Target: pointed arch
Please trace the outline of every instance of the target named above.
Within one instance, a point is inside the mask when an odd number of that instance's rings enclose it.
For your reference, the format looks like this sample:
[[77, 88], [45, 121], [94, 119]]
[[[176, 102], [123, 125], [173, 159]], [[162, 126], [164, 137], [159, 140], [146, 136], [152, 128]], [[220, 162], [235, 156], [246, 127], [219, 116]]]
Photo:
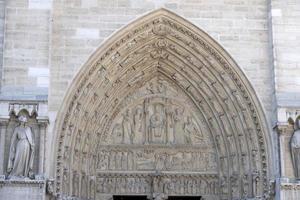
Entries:
[[[93, 195], [91, 191], [96, 183], [97, 171], [94, 164], [101, 141], [106, 141], [110, 136], [109, 132], [112, 123], [118, 114], [117, 109], [127, 97], [146, 85], [151, 80], [156, 77], [160, 77], [167, 83], [174, 86], [184, 98], [189, 99], [190, 105], [199, 115], [203, 122], [202, 126], [208, 126], [206, 130], [216, 154], [217, 172], [204, 175], [217, 178], [216, 194], [224, 198], [264, 197], [268, 196], [269, 180], [273, 172], [272, 144], [264, 113], [254, 89], [241, 69], [231, 57], [221, 46], [202, 30], [175, 14], [165, 9], [159, 9], [144, 16], [129, 24], [114, 34], [98, 48], [79, 71], [73, 80], [67, 92], [58, 115], [54, 130], [56, 138], [55, 166], [56, 184], [56, 191], [58, 195], [66, 195], [79, 197]], [[78, 189], [84, 185], [89, 185], [85, 192]]]

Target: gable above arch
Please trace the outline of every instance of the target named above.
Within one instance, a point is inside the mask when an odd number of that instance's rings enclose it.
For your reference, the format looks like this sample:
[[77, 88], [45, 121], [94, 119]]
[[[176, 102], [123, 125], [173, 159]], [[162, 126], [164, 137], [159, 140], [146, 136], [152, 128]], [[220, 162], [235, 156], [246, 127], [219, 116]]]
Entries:
[[[151, 114], [145, 114], [143, 138], [139, 138], [142, 144], [149, 143], [164, 144], [171, 143], [180, 145], [191, 143], [196, 147], [203, 141], [196, 142], [200, 135], [210, 142], [208, 146], [216, 159], [215, 171], [207, 174], [217, 177], [218, 183], [216, 195], [229, 199], [235, 198], [239, 199], [247, 197], [266, 197], [268, 192], [269, 179], [272, 174], [272, 163], [271, 144], [264, 114], [254, 91], [246, 77], [234, 61], [223, 48], [204, 32], [182, 18], [164, 9], [159, 9], [131, 23], [117, 32], [99, 47], [77, 74], [72, 83], [65, 97], [62, 108], [58, 114], [57, 123], [55, 129], [57, 149], [56, 154], [56, 186], [58, 195], [82, 196], [86, 197], [90, 195], [86, 190], [79, 189], [83, 184], [79, 184], [78, 180], [93, 181], [99, 170], [95, 161], [101, 148], [110, 141], [116, 141], [120, 144], [132, 144], [136, 143], [137, 138], [131, 138], [131, 131], [125, 138], [123, 122], [130, 118], [129, 109], [137, 113], [139, 107]], [[182, 127], [187, 126], [189, 122], [194, 124], [192, 138], [185, 137], [183, 128], [177, 138], [183, 136], [181, 140], [172, 140], [167, 136], [154, 138], [150, 135], [160, 135], [167, 127], [160, 117], [166, 116], [169, 109], [174, 110], [185, 110]], [[120, 139], [111, 139], [119, 135]], [[156, 125], [157, 121], [163, 123]]]

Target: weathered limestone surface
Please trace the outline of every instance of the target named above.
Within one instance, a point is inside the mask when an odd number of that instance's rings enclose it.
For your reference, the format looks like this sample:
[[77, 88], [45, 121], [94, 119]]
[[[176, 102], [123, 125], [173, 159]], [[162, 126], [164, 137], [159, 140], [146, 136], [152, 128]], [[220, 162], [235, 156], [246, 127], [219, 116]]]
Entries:
[[276, 94], [278, 106], [283, 107], [299, 107], [300, 105], [300, 46], [300, 19], [300, 2], [296, 0], [273, 0], [272, 3], [273, 29], [273, 37], [275, 58]]
[[[38, 1], [16, 0], [6, 1], [5, 10], [5, 26], [3, 60], [3, 68], [1, 94], [1, 99], [46, 100], [48, 93], [48, 82], [49, 70], [48, 66], [49, 44], [50, 11], [43, 6], [40, 8], [31, 2], [36, 2]], [[0, 12], [2, 16], [4, 13]]]
[[3, 57], [3, 46], [4, 30], [4, 24], [5, 16], [4, 12], [5, 6], [5, 0], [0, 0], [0, 72], [1, 70], [0, 75], [1, 78], [2, 76], [1, 77], [2, 71], [2, 67], [3, 61], [2, 63]]
[[14, 181], [0, 180], [0, 199], [7, 200], [45, 200], [46, 198], [45, 188], [46, 186], [45, 181], [32, 180]]

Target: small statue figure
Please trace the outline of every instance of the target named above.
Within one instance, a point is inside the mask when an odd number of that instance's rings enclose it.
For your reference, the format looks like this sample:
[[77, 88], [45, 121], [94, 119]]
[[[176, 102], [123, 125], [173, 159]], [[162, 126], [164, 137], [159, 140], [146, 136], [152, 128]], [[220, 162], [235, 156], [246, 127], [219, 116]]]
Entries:
[[54, 185], [54, 180], [50, 179], [48, 181], [47, 179], [46, 186], [46, 190], [47, 194], [49, 194], [51, 196], [55, 196]]
[[122, 143], [125, 144], [132, 144], [133, 142], [133, 140], [135, 136], [133, 130], [133, 128], [130, 117], [130, 112], [128, 108], [125, 113], [124, 115], [123, 113], [122, 128], [123, 132], [121, 133], [123, 134], [122, 137]]
[[189, 116], [187, 117], [187, 121], [188, 122], [184, 123], [184, 131], [185, 135], [184, 136], [184, 140], [185, 144], [192, 144], [192, 137], [197, 134], [197, 129], [194, 124], [191, 117]]
[[35, 147], [32, 133], [31, 128], [26, 125], [27, 121], [27, 120], [26, 116], [20, 116], [18, 119], [20, 123], [20, 125], [15, 128], [11, 139], [11, 143], [8, 164], [7, 171], [9, 174], [8, 178], [15, 177], [19, 177], [23, 178], [28, 177], [32, 178], [33, 174], [32, 172], [33, 168], [34, 154]]
[[295, 122], [295, 130], [293, 135], [291, 139], [291, 150], [292, 162], [294, 167], [295, 177], [298, 179], [300, 179], [300, 117], [298, 117]]

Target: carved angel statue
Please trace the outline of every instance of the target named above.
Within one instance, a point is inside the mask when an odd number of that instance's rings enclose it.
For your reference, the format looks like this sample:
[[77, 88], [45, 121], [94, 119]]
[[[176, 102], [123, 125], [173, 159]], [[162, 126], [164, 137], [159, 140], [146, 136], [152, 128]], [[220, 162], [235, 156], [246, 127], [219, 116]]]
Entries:
[[11, 143], [8, 163], [7, 170], [9, 174], [8, 178], [15, 177], [29, 177], [33, 175], [32, 173], [34, 157], [34, 142], [32, 134], [31, 128], [26, 125], [28, 119], [24, 116], [20, 116], [18, 119], [20, 123], [20, 125], [15, 128], [11, 139]]
[[295, 176], [298, 179], [300, 179], [300, 117], [298, 117], [295, 122], [295, 130], [293, 135], [291, 139], [291, 152], [292, 160], [294, 168]]

